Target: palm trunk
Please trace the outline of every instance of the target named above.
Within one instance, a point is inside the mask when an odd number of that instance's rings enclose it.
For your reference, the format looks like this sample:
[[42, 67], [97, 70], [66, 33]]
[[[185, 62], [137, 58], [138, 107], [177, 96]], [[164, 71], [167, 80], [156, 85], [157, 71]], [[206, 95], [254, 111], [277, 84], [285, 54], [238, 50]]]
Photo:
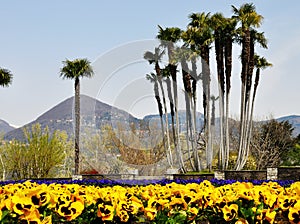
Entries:
[[169, 165], [172, 167], [173, 165], [172, 152], [171, 152], [169, 136], [168, 118], [166, 102], [164, 89], [162, 83], [162, 77], [161, 70], [159, 66], [158, 62], [155, 63], [155, 68], [158, 80], [159, 85], [161, 90], [163, 101], [165, 115], [166, 131], [166, 140], [167, 152], [167, 157], [169, 161]]
[[249, 147], [246, 146], [249, 144], [250, 138], [249, 134], [251, 131], [251, 127], [252, 119], [250, 116], [250, 106], [251, 94], [252, 84], [252, 80], [254, 65], [254, 43], [253, 38], [250, 38], [250, 51], [248, 72], [247, 76], [246, 93], [246, 117], [245, 122], [246, 126], [245, 131], [244, 142], [243, 146], [244, 150], [242, 157], [241, 167], [243, 168], [246, 163], [249, 153]]
[[230, 97], [231, 81], [232, 61], [232, 38], [230, 37], [226, 40], [225, 47], [225, 64], [226, 84], [226, 105], [225, 124], [225, 169], [229, 168], [228, 167], [229, 157], [230, 148], [229, 135], [229, 111], [230, 101], [229, 103]]
[[243, 156], [245, 149], [242, 147], [244, 147], [245, 135], [245, 131], [246, 111], [246, 84], [248, 72], [249, 65], [250, 51], [250, 31], [246, 29], [242, 42], [242, 66], [241, 81], [242, 85], [241, 90], [241, 104], [240, 125], [240, 133], [239, 144], [238, 155], [235, 167], [236, 170], [240, 170], [242, 169], [241, 165], [242, 159], [242, 154]]
[[215, 33], [215, 50], [217, 66], [218, 83], [219, 97], [219, 106], [220, 126], [220, 136], [219, 157], [219, 169], [225, 169], [226, 160], [225, 159], [225, 151], [224, 144], [225, 146], [224, 131], [224, 93], [225, 89], [224, 76], [224, 59], [223, 46], [220, 39], [220, 34], [218, 30], [216, 30]]
[[193, 155], [193, 168], [196, 172], [201, 170], [198, 153], [196, 146], [195, 148], [194, 139], [195, 135], [194, 131], [193, 124], [191, 116], [191, 108], [192, 92], [191, 81], [191, 76], [188, 71], [189, 71], [188, 66], [184, 58], [181, 60], [183, 79], [184, 87], [185, 91], [186, 111], [186, 115], [188, 120], [187, 125], [187, 130], [189, 133], [189, 137], [188, 135], [187, 141], [191, 140], [192, 149]]
[[176, 146], [177, 154], [179, 162], [180, 168], [181, 168], [183, 172], [185, 172], [185, 168], [184, 164], [183, 155], [181, 150], [180, 137], [180, 125], [178, 113], [178, 100], [177, 81], [177, 74], [176, 76], [177, 70], [177, 66], [175, 65], [170, 65], [171, 70], [172, 84], [174, 97], [175, 105], [175, 110], [176, 128], [176, 137], [177, 135], [176, 142]]
[[212, 149], [211, 128], [211, 124], [210, 103], [210, 78], [209, 57], [209, 46], [206, 45], [202, 47], [201, 52], [201, 56], [203, 79], [203, 95], [205, 103], [206, 113], [205, 111], [206, 121], [205, 128], [206, 140], [207, 144], [206, 145], [206, 157], [207, 167], [210, 171], [212, 168], [212, 162], [213, 154]]
[[211, 133], [212, 142], [213, 142], [215, 135], [214, 137], [215, 131], [215, 101], [218, 99], [214, 97], [211, 98], [212, 102], [212, 106], [211, 115], [212, 113], [211, 118], [211, 132], [212, 134]]
[[169, 77], [167, 77], [166, 80], [168, 96], [170, 104], [171, 119], [172, 135], [173, 139], [173, 143], [175, 147], [176, 155], [178, 161], [179, 159], [178, 149], [177, 145], [176, 136], [175, 125], [175, 121], [174, 116], [175, 118], [174, 105], [173, 97], [172, 95], [171, 82]]
[[166, 144], [165, 137], [164, 138], [165, 134], [163, 120], [163, 111], [161, 102], [159, 94], [158, 85], [156, 81], [155, 80], [154, 87], [155, 99], [156, 99], [158, 107], [160, 119], [162, 134], [163, 145], [167, 156], [168, 163], [170, 164], [169, 160], [168, 155]]
[[196, 114], [197, 108], [197, 70], [196, 59], [194, 56], [192, 59], [192, 72], [191, 76], [192, 82], [192, 92], [191, 94], [192, 98], [190, 102], [191, 102], [191, 108], [193, 113], [192, 116], [192, 121], [193, 125], [192, 128], [193, 134], [192, 139], [195, 149], [194, 155], [198, 165], [197, 169], [200, 170], [201, 170], [201, 166], [199, 156], [197, 144], [197, 139], [196, 135], [197, 131], [197, 112]]
[[166, 140], [167, 148], [170, 164], [171, 168], [173, 166], [173, 162], [172, 153], [170, 145], [169, 127], [168, 117], [166, 101], [165, 94], [162, 82], [161, 77], [159, 77], [159, 82], [158, 80], [161, 89], [163, 101], [164, 111], [165, 116], [166, 130]]
[[79, 155], [80, 151], [79, 147], [80, 141], [80, 81], [78, 77], [75, 80], [75, 175], [78, 175], [79, 173]]
[[6, 171], [4, 163], [2, 157], [2, 155], [0, 155], [0, 159], [3, 171], [2, 180], [3, 181], [5, 181], [6, 177]]
[[257, 67], [256, 74], [254, 88], [253, 93], [251, 105], [250, 119], [249, 130], [247, 142], [246, 148], [247, 150], [247, 152], [249, 152], [251, 139], [252, 137], [253, 120], [254, 105], [257, 89], [259, 81], [260, 73], [260, 69], [258, 68]]

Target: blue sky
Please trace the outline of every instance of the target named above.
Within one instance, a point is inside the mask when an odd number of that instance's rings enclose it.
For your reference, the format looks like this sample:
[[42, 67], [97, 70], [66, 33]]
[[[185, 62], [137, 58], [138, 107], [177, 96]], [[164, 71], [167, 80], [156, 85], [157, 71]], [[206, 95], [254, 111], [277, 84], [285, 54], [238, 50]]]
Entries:
[[[231, 5], [239, 6], [247, 1], [231, 1], [227, 0], [197, 1], [140, 1], [136, 0], [128, 1], [99, 1], [95, 0], [83, 1], [76, 0], [70, 1], [55, 0], [51, 1], [20, 1], [13, 0], [1, 2], [0, 25], [1, 29], [0, 42], [0, 67], [10, 69], [14, 75], [13, 84], [7, 88], [0, 88], [0, 118], [16, 126], [21, 126], [34, 120], [39, 116], [60, 102], [73, 95], [73, 82], [69, 80], [62, 80], [58, 75], [64, 59], [87, 58], [95, 65], [113, 51], [117, 52], [124, 47], [128, 50], [131, 45], [136, 46], [141, 42], [154, 39], [158, 30], [156, 25], [185, 27], [188, 22], [187, 16], [193, 12], [222, 12], [227, 16], [231, 16]], [[300, 92], [299, 88], [300, 78], [299, 70], [300, 54], [300, 18], [299, 14], [300, 2], [296, 0], [292, 0], [285, 4], [279, 0], [270, 0], [260, 1], [252, 1], [256, 6], [256, 10], [265, 17], [262, 28], [269, 42], [269, 50], [258, 50], [259, 54], [268, 58], [274, 65], [271, 69], [264, 70], [258, 92], [255, 108], [255, 115], [259, 120], [271, 115], [275, 117], [293, 114], [300, 114], [299, 96]], [[155, 101], [149, 95], [151, 91], [142, 92], [149, 86], [142, 86], [144, 74], [139, 73], [145, 69], [152, 69], [144, 63], [138, 63], [134, 66], [124, 66], [133, 61], [129, 59], [122, 62], [115, 78], [127, 76], [127, 81], [114, 80], [120, 84], [115, 86], [112, 82], [100, 83], [95, 81], [103, 80], [96, 77], [92, 84], [98, 87], [91, 95], [105, 102], [125, 109], [139, 117], [151, 113], [156, 113]], [[233, 73], [232, 100], [232, 116], [237, 116], [239, 105], [240, 72], [237, 59]], [[91, 82], [83, 81], [82, 92], [88, 94], [91, 89]], [[124, 97], [126, 95], [135, 95], [135, 98]], [[240, 51], [239, 47], [235, 47], [236, 54]], [[144, 95], [145, 97], [136, 98], [136, 95]]]

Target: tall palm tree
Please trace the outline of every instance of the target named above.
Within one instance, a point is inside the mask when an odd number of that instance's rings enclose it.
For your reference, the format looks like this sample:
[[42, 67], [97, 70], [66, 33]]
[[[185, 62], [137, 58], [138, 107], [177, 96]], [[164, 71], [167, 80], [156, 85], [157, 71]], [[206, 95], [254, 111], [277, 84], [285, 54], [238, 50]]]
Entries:
[[[216, 59], [217, 67], [218, 87], [219, 91], [219, 101], [220, 129], [220, 133], [219, 156], [219, 169], [225, 169], [226, 160], [225, 159], [225, 147], [224, 128], [225, 116], [224, 112], [225, 106], [224, 98], [225, 92], [225, 83], [224, 60], [224, 45], [225, 39], [224, 35], [225, 21], [225, 17], [220, 13], [216, 13], [211, 17], [210, 22], [210, 26], [211, 24], [213, 31], [214, 29], [214, 42]], [[211, 98], [213, 103], [214, 103], [213, 96]]]
[[241, 90], [241, 103], [240, 126], [240, 136], [238, 154], [237, 162], [235, 168], [238, 170], [242, 169], [242, 161], [245, 154], [246, 149], [244, 148], [245, 144], [245, 139], [247, 139], [246, 134], [246, 113], [247, 109], [246, 104], [246, 98], [247, 80], [251, 72], [251, 59], [254, 55], [251, 49], [251, 31], [254, 27], [258, 27], [261, 25], [263, 17], [256, 12], [253, 4], [246, 3], [239, 8], [232, 6], [233, 11], [235, 15], [233, 17], [237, 19], [241, 24], [241, 26], [239, 30], [241, 38], [242, 47], [241, 62], [242, 62], [241, 81], [242, 85]]
[[243, 167], [245, 164], [247, 160], [249, 152], [249, 146], [251, 137], [252, 129], [251, 105], [250, 105], [252, 86], [252, 81], [253, 73], [255, 65], [255, 44], [258, 43], [261, 47], [266, 48], [267, 48], [267, 41], [265, 37], [263, 32], [261, 33], [251, 28], [250, 33], [250, 58], [249, 63], [248, 72], [246, 80], [245, 103], [244, 101], [245, 109], [244, 124], [243, 143], [242, 148], [246, 150], [242, 150], [241, 159], [241, 165], [239, 166]]
[[163, 85], [163, 77], [162, 70], [160, 67], [159, 63], [162, 59], [162, 58], [165, 53], [165, 51], [160, 49], [159, 47], [156, 47], [154, 51], [154, 53], [149, 51], [145, 52], [144, 55], [144, 59], [148, 61], [150, 65], [154, 63], [157, 79], [159, 84], [162, 95], [164, 109], [166, 128], [166, 148], [167, 158], [170, 166], [172, 167], [173, 165], [172, 151], [171, 151], [169, 135], [169, 128], [168, 115], [166, 101], [165, 93]]
[[[188, 66], [188, 61], [192, 52], [191, 51], [191, 50], [183, 46], [181, 48], [177, 48], [175, 52], [176, 59], [180, 62], [181, 66], [182, 74], [182, 78], [184, 87], [184, 91], [186, 110], [186, 140], [187, 148], [189, 159], [192, 169], [196, 171], [200, 171], [201, 169], [201, 165], [196, 145], [196, 141], [195, 137], [196, 135], [196, 131], [194, 126], [194, 122], [192, 116], [192, 87], [190, 70]], [[190, 151], [190, 145], [191, 143], [192, 153]]]
[[209, 25], [210, 15], [209, 13], [193, 13], [189, 15], [190, 21], [188, 25], [188, 29], [191, 29], [195, 35], [193, 40], [192, 38], [192, 42], [195, 42], [195, 47], [200, 53], [202, 69], [203, 98], [203, 102], [205, 122], [206, 142], [207, 167], [211, 170], [212, 164], [212, 146], [211, 131], [210, 100], [210, 84], [211, 80], [210, 75], [210, 67], [209, 69], [210, 61], [209, 56], [210, 46], [213, 41], [212, 29]]
[[[0, 68], [0, 86], [4, 87], [8, 87], [12, 82], [13, 77], [12, 73], [8, 70], [3, 68]], [[2, 180], [4, 181], [6, 177], [6, 170], [2, 159], [2, 155], [0, 153], [0, 159], [3, 171], [3, 176]]]
[[[178, 112], [178, 98], [177, 75], [177, 61], [175, 60], [174, 53], [175, 44], [181, 39], [181, 35], [182, 31], [180, 28], [174, 27], [169, 27], [165, 28], [165, 29], [160, 26], [158, 26], [159, 30], [157, 37], [161, 42], [161, 46], [165, 47], [167, 50], [169, 63], [167, 67], [170, 75], [172, 79], [172, 86], [174, 98], [174, 102], [170, 100], [170, 106], [172, 122], [172, 129], [175, 148], [176, 150], [177, 158], [179, 161], [180, 166], [184, 172], [185, 169], [180, 146], [180, 140], [179, 136], [180, 132]], [[176, 125], [176, 129], [175, 126], [174, 115], [175, 114]], [[171, 93], [170, 89], [168, 92]], [[167, 79], [168, 81], [168, 76]]]
[[75, 103], [74, 107], [75, 113], [75, 175], [79, 175], [79, 150], [80, 152], [79, 146], [80, 138], [79, 140], [80, 128], [80, 79], [84, 77], [91, 78], [94, 74], [92, 67], [88, 59], [76, 59], [72, 61], [67, 59], [68, 60], [63, 61], [63, 66], [60, 71], [60, 76], [64, 79], [71, 79], [75, 80], [75, 86], [74, 84], [75, 92]]
[[225, 84], [226, 88], [225, 92], [226, 92], [225, 102], [226, 106], [224, 130], [225, 132], [225, 166], [224, 170], [228, 168], [229, 158], [230, 147], [229, 136], [229, 122], [230, 98], [231, 84], [232, 62], [232, 53], [233, 43], [236, 39], [236, 32], [237, 20], [234, 18], [226, 18], [225, 21], [225, 26], [224, 31], [225, 41], [224, 39], [225, 45], [224, 49], [225, 59]]
[[220, 99], [219, 102], [220, 124], [220, 143], [219, 154], [221, 163], [219, 169], [227, 169], [229, 158], [229, 122], [229, 100], [231, 85], [232, 59], [232, 46], [235, 39], [235, 28], [237, 23], [236, 19], [232, 18], [225, 18], [221, 13], [217, 13], [212, 16], [210, 20], [210, 24], [214, 32], [215, 54], [216, 54], [217, 70], [219, 86], [219, 95]]

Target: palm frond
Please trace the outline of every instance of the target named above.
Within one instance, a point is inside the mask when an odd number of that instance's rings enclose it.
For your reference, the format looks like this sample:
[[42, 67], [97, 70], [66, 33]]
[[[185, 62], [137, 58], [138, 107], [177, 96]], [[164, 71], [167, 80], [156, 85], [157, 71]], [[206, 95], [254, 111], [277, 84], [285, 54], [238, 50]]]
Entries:
[[12, 74], [8, 69], [0, 68], [0, 86], [5, 87], [9, 86], [12, 82], [13, 76]]
[[90, 78], [91, 77], [94, 75], [93, 69], [88, 59], [76, 59], [72, 61], [67, 59], [64, 61], [63, 62], [63, 66], [60, 71], [60, 77], [62, 77], [64, 79], [73, 79], [82, 77], [86, 77]]

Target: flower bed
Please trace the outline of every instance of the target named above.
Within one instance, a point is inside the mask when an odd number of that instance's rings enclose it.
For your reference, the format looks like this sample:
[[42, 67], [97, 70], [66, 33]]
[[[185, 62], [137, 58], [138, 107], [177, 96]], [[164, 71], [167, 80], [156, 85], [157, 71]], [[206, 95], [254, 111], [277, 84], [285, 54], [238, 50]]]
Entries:
[[100, 182], [92, 181], [71, 183], [70, 181], [62, 183], [38, 182], [32, 182], [28, 181], [16, 183], [7, 182], [0, 186], [0, 206], [1, 223], [123, 223], [239, 223], [300, 223], [300, 182], [243, 182], [207, 180], [181, 181], [173, 182], [164, 180], [154, 184], [142, 185], [130, 185], [130, 182], [124, 182], [104, 181]]

